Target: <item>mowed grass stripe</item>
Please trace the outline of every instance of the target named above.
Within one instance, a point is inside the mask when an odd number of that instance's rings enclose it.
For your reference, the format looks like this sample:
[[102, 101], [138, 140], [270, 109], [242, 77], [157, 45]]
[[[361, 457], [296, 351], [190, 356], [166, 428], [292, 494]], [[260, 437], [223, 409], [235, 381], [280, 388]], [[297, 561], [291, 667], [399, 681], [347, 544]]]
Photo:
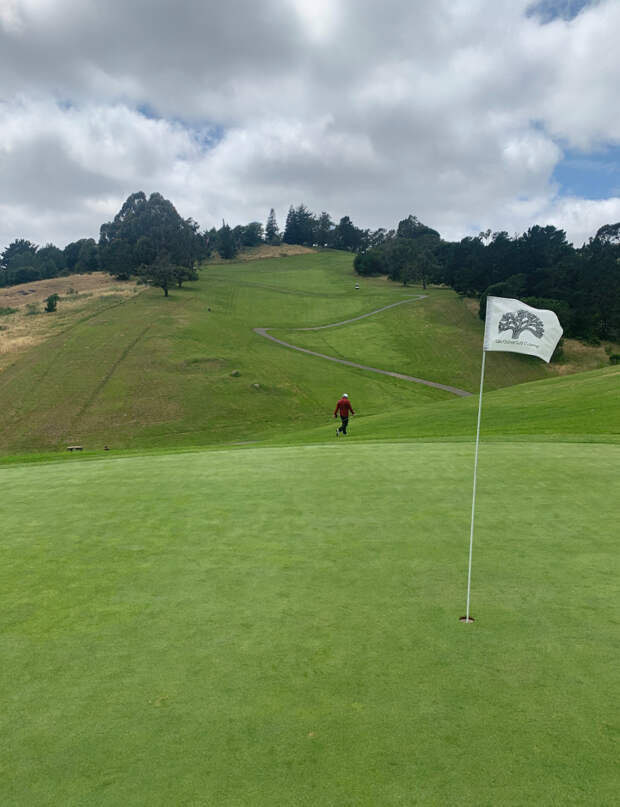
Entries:
[[458, 624], [464, 605], [473, 447], [447, 444], [364, 445], [342, 442], [329, 446], [212, 452], [1, 469], [5, 510], [5, 548], [1, 587], [3, 621], [1, 682], [4, 702], [5, 805], [310, 804], [314, 805], [479, 804], [614, 804], [615, 774], [613, 700], [617, 627], [611, 606], [617, 574], [616, 521], [618, 446], [486, 445], [481, 453], [472, 603], [475, 626]]

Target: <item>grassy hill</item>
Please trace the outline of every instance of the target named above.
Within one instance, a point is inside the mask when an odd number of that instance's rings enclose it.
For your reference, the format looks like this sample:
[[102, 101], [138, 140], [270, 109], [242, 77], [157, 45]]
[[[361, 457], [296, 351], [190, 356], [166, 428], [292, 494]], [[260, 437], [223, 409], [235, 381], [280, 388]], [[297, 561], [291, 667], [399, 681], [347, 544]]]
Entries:
[[[0, 576], [0, 680], [5, 744], [2, 803], [12, 807], [204, 805], [210, 807], [460, 805], [598, 805], [617, 804], [617, 726], [614, 721], [617, 553], [620, 441], [617, 366], [567, 376], [562, 368], [508, 354], [489, 354], [483, 411], [472, 587], [473, 624], [464, 625], [474, 435], [478, 400], [359, 370], [285, 348], [254, 333], [257, 325], [318, 352], [478, 391], [482, 324], [467, 303], [444, 289], [351, 324], [319, 331], [294, 330], [349, 319], [422, 293], [371, 278], [355, 290], [349, 255], [321, 253], [203, 268], [200, 281], [165, 298], [158, 290], [104, 293], [60, 303], [59, 318], [9, 313], [6, 334], [32, 320], [37, 342], [6, 354], [0, 386], [4, 550]], [[348, 438], [336, 439], [331, 413], [342, 390], [351, 393], [357, 412]], [[604, 351], [588, 353], [569, 345], [569, 368], [604, 361]], [[51, 452], [70, 443], [84, 444], [84, 455]]]
[[[259, 337], [252, 329], [258, 326], [274, 328], [273, 334], [323, 353], [475, 391], [479, 382], [482, 323], [461, 299], [448, 290], [429, 290], [425, 299], [413, 301], [349, 325], [315, 332], [291, 330], [354, 318], [388, 304], [417, 297], [423, 290], [399, 287], [382, 279], [362, 279], [357, 291], [348, 253], [325, 252], [203, 268], [200, 281], [172, 292], [167, 300], [156, 288], [106, 304], [103, 298], [86, 301], [72, 319], [60, 301], [58, 326], [44, 340], [18, 355], [0, 376], [0, 450], [7, 453], [62, 449], [68, 444], [81, 444], [87, 449], [209, 445], [263, 439], [309, 429], [328, 420], [336, 398], [346, 389], [363, 417], [409, 410], [415, 423], [430, 422], [436, 405], [449, 412], [453, 397], [446, 392], [355, 369], [289, 350]], [[516, 355], [495, 354], [488, 363], [486, 389], [555, 376], [562, 369]], [[54, 314], [25, 319], [49, 322]]]

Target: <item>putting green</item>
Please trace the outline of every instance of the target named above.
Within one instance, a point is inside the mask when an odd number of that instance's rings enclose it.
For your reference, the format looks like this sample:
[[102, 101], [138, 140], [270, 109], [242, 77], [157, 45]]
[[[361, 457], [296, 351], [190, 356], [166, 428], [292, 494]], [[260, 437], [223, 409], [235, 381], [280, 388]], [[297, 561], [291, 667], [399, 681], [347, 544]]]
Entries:
[[4, 805], [218, 805], [476, 805], [613, 805], [616, 801], [617, 683], [614, 662], [618, 628], [613, 598], [618, 573], [617, 520], [619, 446], [546, 443], [482, 444], [472, 590], [473, 626], [457, 622], [464, 611], [473, 450], [471, 444], [366, 444], [333, 440], [333, 444], [84, 460], [0, 468], [3, 494], [5, 550], [1, 574]]

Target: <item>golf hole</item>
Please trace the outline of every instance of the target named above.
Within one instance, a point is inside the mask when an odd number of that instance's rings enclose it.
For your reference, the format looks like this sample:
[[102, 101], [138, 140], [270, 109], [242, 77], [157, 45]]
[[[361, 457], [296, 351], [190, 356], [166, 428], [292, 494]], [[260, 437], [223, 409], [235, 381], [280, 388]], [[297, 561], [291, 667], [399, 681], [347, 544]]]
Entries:
[[464, 623], [470, 622], [474, 622], [475, 620], [472, 616], [466, 617], [468, 616], [463, 616], [459, 618], [460, 623], [461, 622], [466, 622]]

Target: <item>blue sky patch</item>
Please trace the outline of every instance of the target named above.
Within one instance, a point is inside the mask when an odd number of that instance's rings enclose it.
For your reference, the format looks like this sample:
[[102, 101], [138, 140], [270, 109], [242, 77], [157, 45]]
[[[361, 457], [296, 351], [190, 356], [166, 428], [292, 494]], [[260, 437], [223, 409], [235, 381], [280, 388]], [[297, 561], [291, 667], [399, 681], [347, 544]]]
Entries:
[[596, 4], [597, 0], [539, 0], [529, 6], [526, 13], [528, 17], [537, 16], [543, 24], [551, 22], [557, 19], [562, 19], [568, 21], [574, 19], [585, 7]]
[[584, 153], [577, 150], [566, 150], [563, 158], [556, 167], [553, 173], [553, 180], [558, 183], [561, 196], [575, 196], [591, 199], [603, 199], [615, 196], [620, 196], [620, 146], [610, 146], [595, 152]]

